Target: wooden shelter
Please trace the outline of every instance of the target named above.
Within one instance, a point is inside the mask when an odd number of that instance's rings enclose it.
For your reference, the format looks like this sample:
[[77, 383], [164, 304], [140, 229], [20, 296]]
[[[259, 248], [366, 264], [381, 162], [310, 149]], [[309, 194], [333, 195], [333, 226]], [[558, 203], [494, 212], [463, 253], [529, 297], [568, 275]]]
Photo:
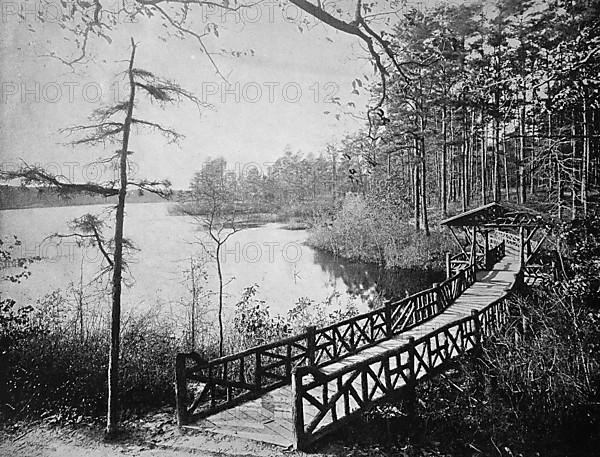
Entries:
[[[543, 213], [521, 205], [493, 202], [443, 220], [440, 225], [448, 227], [461, 252], [447, 260], [447, 267], [449, 273], [464, 264], [474, 264], [477, 268], [488, 270], [495, 261], [494, 248], [503, 242], [506, 253], [518, 257], [523, 269], [527, 266], [538, 251], [548, 235], [551, 220]], [[464, 236], [462, 240], [459, 235], [462, 231]], [[490, 243], [494, 245], [490, 250]]]

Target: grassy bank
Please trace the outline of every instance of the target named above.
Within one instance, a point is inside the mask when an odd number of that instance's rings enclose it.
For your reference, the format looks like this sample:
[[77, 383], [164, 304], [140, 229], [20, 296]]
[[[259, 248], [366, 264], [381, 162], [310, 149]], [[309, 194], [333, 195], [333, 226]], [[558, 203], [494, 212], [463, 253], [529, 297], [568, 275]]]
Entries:
[[[0, 422], [43, 417], [48, 422], [67, 423], [102, 420], [106, 410], [109, 339], [109, 308], [85, 296], [86, 305], [82, 307], [69, 293], [55, 291], [30, 306], [20, 306], [8, 298], [0, 297], [0, 367]], [[191, 347], [191, 332], [188, 315], [176, 320], [157, 307], [144, 313], [124, 316], [122, 323], [120, 401], [123, 418], [128, 418], [167, 406], [174, 406], [175, 397], [173, 379], [176, 353], [194, 349], [207, 359], [218, 357], [218, 334], [213, 318], [206, 314], [196, 316], [195, 348]], [[257, 285], [247, 289], [236, 305], [233, 316], [226, 321], [224, 340], [227, 355], [302, 331], [306, 325], [322, 325], [356, 314], [356, 309], [350, 304], [317, 303], [301, 298], [286, 316], [273, 315], [265, 302], [256, 298]], [[217, 305], [207, 302], [201, 313]]]
[[[240, 203], [226, 205], [222, 210], [228, 215], [235, 216], [234, 220], [240, 224], [262, 224], [274, 222], [284, 223], [286, 228], [292, 230], [306, 229], [312, 227], [316, 221], [333, 214], [336, 206], [329, 200], [312, 200], [282, 205], [262, 203], [258, 204]], [[169, 214], [174, 216], [189, 215], [202, 218], [208, 216], [211, 210], [207, 203], [187, 201], [170, 205]]]

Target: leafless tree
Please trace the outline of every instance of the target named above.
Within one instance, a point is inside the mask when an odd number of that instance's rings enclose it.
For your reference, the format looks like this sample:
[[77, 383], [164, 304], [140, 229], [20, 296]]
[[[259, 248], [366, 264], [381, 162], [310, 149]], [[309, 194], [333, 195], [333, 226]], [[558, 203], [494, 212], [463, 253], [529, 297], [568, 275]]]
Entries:
[[[71, 235], [83, 239], [92, 240], [101, 252], [108, 265], [107, 269], [112, 272], [111, 313], [111, 338], [108, 374], [108, 401], [106, 435], [113, 436], [118, 427], [119, 408], [118, 404], [121, 309], [121, 290], [125, 265], [123, 253], [131, 245], [124, 236], [125, 205], [128, 189], [134, 187], [141, 191], [147, 191], [167, 198], [171, 193], [169, 181], [134, 180], [127, 174], [130, 168], [129, 157], [133, 152], [129, 150], [132, 127], [148, 128], [162, 134], [170, 142], [175, 142], [183, 136], [174, 130], [153, 122], [135, 116], [136, 103], [141, 96], [145, 95], [152, 101], [164, 106], [184, 99], [192, 102], [199, 107], [209, 107], [192, 94], [173, 82], [161, 78], [148, 71], [134, 67], [137, 47], [132, 37], [129, 63], [126, 73], [129, 83], [129, 93], [127, 99], [113, 105], [99, 108], [91, 115], [89, 124], [72, 126], [62, 131], [78, 137], [70, 142], [73, 146], [92, 145], [111, 143], [118, 144], [118, 149], [114, 155], [105, 161], [115, 163], [119, 175], [118, 179], [100, 183], [74, 183], [61, 176], [54, 175], [39, 167], [23, 164], [20, 170], [3, 172], [0, 177], [6, 180], [20, 179], [23, 183], [50, 186], [64, 193], [83, 192], [105, 196], [118, 196], [116, 208], [114, 235], [110, 243], [106, 244], [101, 234], [102, 224], [100, 220], [89, 215], [82, 217], [76, 225], [80, 231]], [[110, 255], [107, 246], [111, 248]]]
[[223, 310], [224, 288], [228, 282], [224, 279], [223, 268], [222, 249], [228, 240], [242, 229], [236, 209], [235, 183], [228, 182], [225, 170], [226, 162], [222, 159], [214, 159], [208, 161], [200, 172], [195, 173], [191, 187], [195, 205], [191, 209], [181, 208], [185, 213], [195, 218], [207, 232], [214, 246], [214, 252], [202, 241], [198, 242], [207, 254], [215, 260], [219, 284], [218, 296], [219, 348], [220, 357], [224, 354], [224, 339]]

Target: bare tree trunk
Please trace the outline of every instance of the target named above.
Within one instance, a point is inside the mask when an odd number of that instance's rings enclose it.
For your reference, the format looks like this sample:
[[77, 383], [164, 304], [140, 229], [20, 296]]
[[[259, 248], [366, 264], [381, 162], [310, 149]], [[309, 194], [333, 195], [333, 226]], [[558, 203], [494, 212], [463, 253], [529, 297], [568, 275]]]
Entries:
[[[425, 141], [424, 137], [421, 137], [421, 150], [420, 157], [421, 155], [422, 177], [421, 181], [422, 197], [422, 208], [423, 226], [426, 236], [430, 235], [428, 215], [427, 192], [426, 168], [425, 145]], [[422, 126], [424, 129], [424, 124], [422, 120]]]
[[223, 242], [217, 242], [216, 255], [216, 259], [218, 275], [219, 283], [219, 303], [218, 312], [219, 334], [219, 356], [222, 357], [224, 353], [224, 343], [223, 314], [223, 279], [220, 252]]
[[441, 191], [442, 213], [443, 217], [447, 217], [448, 191], [448, 183], [447, 150], [447, 108], [444, 103], [442, 114], [442, 131], [443, 139], [442, 154]]
[[461, 175], [462, 187], [462, 210], [466, 211], [468, 204], [469, 190], [467, 177], [468, 159], [468, 138], [467, 129], [466, 110], [463, 104], [463, 130], [462, 153], [462, 171]]
[[[481, 152], [480, 150], [481, 158], [481, 192], [482, 204], [487, 204], [487, 191], [486, 193], [487, 181], [486, 171], [487, 165], [486, 149], [487, 131], [487, 127], [484, 123], [482, 142], [481, 140]], [[482, 112], [482, 122], [485, 123], [484, 118]]]
[[470, 119], [469, 135], [467, 135], [468, 140], [467, 157], [467, 194], [468, 202], [470, 202], [473, 192], [477, 167], [475, 165], [476, 155], [476, 128], [475, 109], [472, 109]]
[[420, 165], [418, 161], [419, 157], [418, 148], [418, 141], [415, 137], [414, 142], [415, 153], [414, 176], [414, 195], [415, 227], [418, 232], [421, 228], [420, 224], [421, 220], [420, 207]]
[[80, 268], [80, 274], [79, 289], [77, 293], [78, 315], [79, 324], [80, 330], [80, 343], [84, 344], [83, 343], [85, 339], [84, 324], [84, 315], [83, 310], [84, 304], [83, 273], [83, 267], [85, 258], [86, 257], [82, 256]]
[[588, 188], [588, 178], [590, 159], [590, 140], [588, 132], [589, 128], [587, 90], [584, 88], [583, 103], [583, 122], [582, 126], [583, 140], [583, 153], [582, 162], [581, 185], [581, 196], [583, 215], [585, 218], [588, 213], [588, 200], [587, 196]]
[[[510, 187], [508, 167], [508, 144], [506, 140], [506, 135], [504, 131], [503, 136], [503, 161], [504, 175], [505, 197], [505, 201], [510, 201]], [[504, 128], [505, 131], [505, 125]]]
[[496, 203], [501, 199], [501, 194], [499, 162], [500, 145], [500, 141], [499, 124], [497, 117], [494, 121], [494, 127], [493, 125], [494, 133], [493, 162], [493, 199]]
[[332, 158], [332, 200], [335, 205], [336, 199], [336, 190], [337, 172], [336, 165], [337, 167], [336, 161], [336, 157], [334, 153], [333, 152], [331, 156]]
[[531, 139], [530, 142], [531, 146], [530, 149], [530, 153], [528, 169], [529, 181], [529, 192], [530, 196], [534, 196], [536, 189], [536, 179], [534, 171], [536, 164], [536, 144], [537, 134], [535, 126], [535, 123], [533, 123], [530, 134]]
[[197, 293], [195, 277], [195, 265], [194, 267], [193, 257], [190, 257], [190, 266], [192, 285], [192, 296], [191, 319], [191, 336], [190, 340], [191, 344], [191, 351], [195, 351], [195, 344], [196, 328], [195, 321], [196, 313]]
[[577, 147], [576, 142], [576, 134], [575, 111], [573, 108], [572, 112], [571, 131], [571, 150], [572, 172], [573, 175], [571, 180], [572, 182], [571, 190], [572, 204], [572, 213], [571, 215], [572, 219], [576, 219], [577, 215], [576, 198], [577, 191], [576, 188], [576, 151]]
[[519, 123], [519, 132], [520, 136], [519, 143], [518, 168], [518, 185], [517, 183], [518, 191], [518, 203], [522, 204], [526, 202], [527, 198], [527, 195], [525, 179], [525, 118], [526, 114], [525, 105], [525, 93], [522, 106], [520, 110]]
[[120, 184], [116, 214], [114, 244], [112, 290], [111, 337], [108, 372], [108, 405], [106, 435], [112, 437], [118, 428], [119, 416], [119, 403], [118, 399], [119, 387], [120, 326], [123, 249], [124, 213], [128, 182], [127, 169], [127, 160], [129, 140], [135, 99], [135, 84], [133, 70], [136, 46], [131, 38], [132, 51], [130, 59], [128, 72], [130, 87], [129, 101], [126, 117], [123, 126], [123, 138], [119, 164], [120, 170]]

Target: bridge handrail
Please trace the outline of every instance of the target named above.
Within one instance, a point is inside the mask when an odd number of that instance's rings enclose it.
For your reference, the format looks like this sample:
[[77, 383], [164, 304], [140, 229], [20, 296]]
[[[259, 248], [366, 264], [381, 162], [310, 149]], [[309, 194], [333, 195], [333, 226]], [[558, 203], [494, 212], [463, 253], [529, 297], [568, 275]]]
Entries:
[[[305, 448], [325, 433], [331, 431], [347, 417], [393, 392], [414, 396], [414, 388], [418, 381], [433, 375], [446, 368], [450, 359], [478, 348], [482, 340], [490, 336], [508, 320], [508, 297], [517, 284], [516, 280], [512, 288], [479, 311], [473, 310], [470, 315], [447, 324], [417, 339], [410, 338], [409, 342], [396, 348], [392, 348], [351, 365], [344, 366], [337, 370], [325, 373], [314, 367], [299, 367], [295, 369], [292, 378], [294, 433], [295, 447], [299, 449]], [[316, 414], [306, 415], [305, 406], [317, 409]], [[328, 414], [332, 422], [323, 423]], [[354, 386], [358, 381], [360, 388]]]
[[[478, 270], [489, 270], [493, 268], [493, 265], [503, 258], [506, 252], [506, 242], [502, 236], [498, 235], [490, 238], [490, 240], [495, 247], [488, 248], [487, 252], [477, 252], [475, 256], [475, 264]], [[463, 251], [452, 255], [448, 255], [446, 268], [448, 272], [458, 271], [471, 263], [470, 255]]]
[[[209, 415], [261, 395], [289, 383], [293, 368], [300, 365], [323, 367], [344, 357], [379, 343], [432, 318], [442, 312], [467, 288], [475, 282], [475, 267], [468, 266], [436, 286], [416, 293], [400, 300], [390, 300], [382, 307], [318, 329], [311, 326], [303, 333], [274, 342], [253, 347], [237, 353], [206, 361], [201, 360], [197, 354], [179, 354], [176, 360], [176, 384], [178, 417], [180, 424]], [[188, 381], [195, 382], [199, 385], [190, 406], [188, 401]]]
[[486, 259], [486, 269], [490, 270], [493, 266], [495, 264], [505, 256], [506, 250], [506, 243], [504, 240], [493, 248], [488, 251]]
[[[176, 361], [176, 394], [178, 421], [180, 425], [236, 405], [288, 384], [294, 368], [302, 365], [322, 367], [402, 333], [440, 314], [469, 287], [475, 282], [478, 265], [465, 265], [452, 276], [439, 284], [399, 300], [388, 300], [383, 307], [319, 328], [309, 327], [305, 332], [270, 343], [256, 346], [237, 353], [206, 361], [201, 359], [197, 353], [178, 354]], [[488, 257], [493, 264], [505, 255], [505, 245], [504, 241], [488, 251]], [[197, 383], [192, 403], [188, 402], [188, 380]], [[453, 256], [457, 259], [464, 253]]]
[[521, 240], [519, 235], [504, 231], [500, 230], [496, 230], [491, 232], [490, 233], [490, 241], [494, 242], [498, 245], [503, 240], [508, 248], [509, 247], [515, 251], [520, 251]]

